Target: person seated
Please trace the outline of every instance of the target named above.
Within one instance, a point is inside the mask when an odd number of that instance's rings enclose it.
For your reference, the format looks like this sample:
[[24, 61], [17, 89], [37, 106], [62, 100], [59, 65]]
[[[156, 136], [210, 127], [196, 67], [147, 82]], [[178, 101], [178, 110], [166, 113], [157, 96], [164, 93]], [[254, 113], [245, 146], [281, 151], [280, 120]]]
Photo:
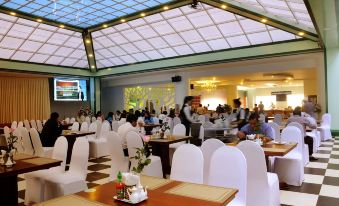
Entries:
[[112, 122], [114, 119], [114, 113], [113, 112], [109, 112], [106, 119], [111, 125], [112, 123]]
[[146, 124], [153, 124], [154, 123], [153, 119], [150, 114], [149, 111], [145, 111], [144, 118], [145, 125]]
[[203, 115], [205, 111], [205, 110], [202, 106], [202, 104], [199, 104], [199, 107], [197, 108], [197, 112], [199, 115]]
[[304, 129], [303, 133], [304, 139], [305, 144], [307, 144], [309, 149], [309, 152], [310, 160], [319, 160], [311, 155], [313, 155], [313, 147], [314, 141], [313, 143], [313, 138], [309, 136], [306, 136], [306, 127], [308, 127], [312, 129], [316, 129], [317, 127], [316, 123], [314, 124], [311, 123], [307, 117], [302, 117], [302, 111], [301, 107], [296, 107], [293, 111], [293, 116], [288, 119], [287, 124], [287, 125], [292, 122], [296, 122], [302, 125]]
[[121, 117], [121, 112], [118, 110], [117, 109], [115, 116], [115, 120], [119, 121]]
[[57, 138], [61, 135], [62, 131], [62, 127], [61, 129], [59, 119], [59, 115], [57, 112], [53, 112], [50, 116], [50, 120], [49, 118], [44, 125], [40, 136], [43, 147], [54, 147], [55, 142]]
[[138, 129], [136, 128], [137, 124], [137, 117], [133, 114], [129, 114], [128, 116], [127, 114], [126, 122], [119, 127], [117, 132], [120, 136], [122, 139], [122, 145], [125, 157], [126, 156], [128, 156], [127, 141], [126, 137], [128, 132], [133, 131], [137, 132], [138, 134]]
[[251, 116], [250, 114], [249, 119], [248, 124], [247, 124], [241, 128], [241, 130], [237, 133], [237, 137], [241, 140], [242, 140], [246, 139], [246, 135], [255, 134], [263, 135], [266, 141], [271, 141], [273, 138], [273, 131], [268, 123], [262, 122], [259, 121], [259, 116], [255, 113], [251, 113]]

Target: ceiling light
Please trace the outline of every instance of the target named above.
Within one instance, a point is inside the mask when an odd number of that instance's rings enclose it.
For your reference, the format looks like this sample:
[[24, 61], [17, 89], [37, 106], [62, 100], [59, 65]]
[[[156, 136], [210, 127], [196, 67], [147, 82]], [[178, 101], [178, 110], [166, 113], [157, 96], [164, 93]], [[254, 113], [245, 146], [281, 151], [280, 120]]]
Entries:
[[127, 21], [124, 19], [119, 20], [123, 23]]
[[65, 26], [64, 25], [60, 25], [60, 28], [64, 28]]
[[106, 24], [104, 24], [103, 27], [106, 28], [109, 26]]
[[90, 67], [93, 69], [96, 67], [93, 65]]
[[223, 9], [226, 9], [228, 7], [225, 5], [221, 5], [222, 10]]
[[91, 43], [91, 42], [88, 38], [85, 42], [88, 44]]
[[300, 36], [304, 36], [306, 34], [303, 32], [298, 32], [299, 37]]
[[267, 19], [261, 19], [262, 24], [263, 23], [266, 23], [267, 21]]
[[38, 20], [36, 21], [41, 23], [42, 21], [42, 19], [36, 19]]
[[93, 54], [90, 54], [87, 56], [92, 57], [93, 57]]
[[140, 15], [141, 17], [145, 17], [147, 15], [145, 13], [141, 13]]
[[15, 16], [17, 14], [14, 12], [10, 12], [10, 15]]
[[168, 6], [164, 6], [163, 8], [164, 10], [168, 10], [170, 8]]

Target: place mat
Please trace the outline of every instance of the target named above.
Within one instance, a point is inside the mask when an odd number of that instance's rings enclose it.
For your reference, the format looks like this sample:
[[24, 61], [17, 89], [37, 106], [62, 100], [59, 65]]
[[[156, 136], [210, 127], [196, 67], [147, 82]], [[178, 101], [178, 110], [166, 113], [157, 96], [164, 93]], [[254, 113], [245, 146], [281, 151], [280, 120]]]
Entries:
[[56, 160], [47, 158], [39, 157], [37, 158], [35, 158], [24, 160], [21, 161], [23, 162], [29, 163], [37, 165], [42, 165], [56, 162]]
[[163, 186], [173, 181], [170, 181], [172, 180], [158, 178], [147, 176], [141, 175], [140, 178], [141, 185], [145, 187], [146, 185], [148, 189], [153, 190], [154, 190]]
[[26, 154], [20, 153], [16, 154], [15, 153], [13, 159], [16, 160], [20, 160], [34, 158], [34, 156]]
[[65, 196], [49, 200], [48, 201], [36, 204], [34, 205], [37, 206], [105, 206], [105, 204], [100, 203], [92, 201], [89, 201], [91, 200], [79, 196], [73, 195], [68, 195], [70, 196]]
[[271, 148], [263, 147], [263, 150], [266, 152], [284, 152], [288, 149], [286, 148]]
[[216, 187], [207, 185], [202, 185], [190, 183], [181, 183], [181, 184], [171, 189], [166, 191], [165, 193], [193, 198], [212, 202], [223, 203], [227, 201], [234, 193], [235, 189], [229, 189], [220, 187]]

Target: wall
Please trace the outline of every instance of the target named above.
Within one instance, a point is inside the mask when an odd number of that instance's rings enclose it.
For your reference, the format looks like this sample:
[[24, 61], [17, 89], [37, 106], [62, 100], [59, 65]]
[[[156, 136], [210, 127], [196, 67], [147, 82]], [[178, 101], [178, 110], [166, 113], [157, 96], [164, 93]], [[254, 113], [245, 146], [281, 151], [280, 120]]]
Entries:
[[306, 97], [310, 95], [317, 95], [317, 80], [304, 80], [304, 93], [305, 97]]
[[101, 105], [101, 109], [104, 115], [111, 111], [115, 112], [118, 110], [122, 111], [124, 108], [124, 87], [122, 86], [118, 86], [114, 87], [106, 87], [102, 88], [102, 94], [101, 99], [102, 97]]

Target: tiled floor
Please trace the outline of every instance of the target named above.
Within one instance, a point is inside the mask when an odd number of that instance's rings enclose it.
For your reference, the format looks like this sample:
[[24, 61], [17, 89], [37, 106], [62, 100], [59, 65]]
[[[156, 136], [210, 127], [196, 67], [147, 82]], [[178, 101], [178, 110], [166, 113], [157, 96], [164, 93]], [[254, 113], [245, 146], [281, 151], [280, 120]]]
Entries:
[[[287, 205], [292, 206], [339, 206], [339, 137], [338, 137], [331, 141], [324, 142], [315, 156], [319, 158], [319, 160], [315, 162], [310, 162], [305, 168], [305, 180], [301, 187], [290, 186], [285, 189], [280, 191], [281, 199], [281, 205], [283, 206]], [[110, 164], [110, 158], [100, 158], [96, 159], [90, 160], [88, 170], [88, 174], [87, 179], [89, 188], [109, 182]], [[18, 179], [19, 197], [19, 201], [23, 206], [25, 183], [22, 175]]]

